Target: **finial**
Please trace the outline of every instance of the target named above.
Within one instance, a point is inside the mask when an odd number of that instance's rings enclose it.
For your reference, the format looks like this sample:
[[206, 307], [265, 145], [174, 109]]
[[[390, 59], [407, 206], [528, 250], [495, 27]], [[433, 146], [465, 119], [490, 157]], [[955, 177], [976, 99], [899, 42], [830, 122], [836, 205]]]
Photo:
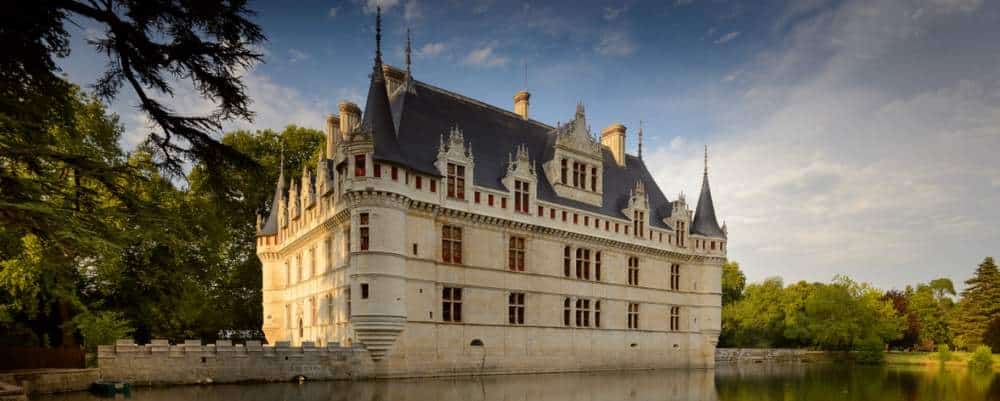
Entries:
[[583, 116], [585, 113], [584, 106], [582, 100], [580, 100], [577, 105], [576, 112], [577, 117]]
[[638, 140], [638, 150], [637, 154], [639, 159], [642, 159], [642, 150], [643, 128], [643, 124], [642, 120], [639, 121]]
[[381, 42], [381, 6], [377, 6], [376, 27], [376, 50], [375, 63], [377, 68], [381, 68], [382, 61], [381, 58], [380, 42]]
[[405, 52], [406, 71], [408, 76], [410, 75], [411, 71], [411, 39], [410, 28], [407, 28], [407, 38]]
[[523, 90], [526, 91], [528, 90], [527, 83], [527, 78], [528, 80], [527, 73], [527, 61], [525, 60], [523, 64], [524, 70]]

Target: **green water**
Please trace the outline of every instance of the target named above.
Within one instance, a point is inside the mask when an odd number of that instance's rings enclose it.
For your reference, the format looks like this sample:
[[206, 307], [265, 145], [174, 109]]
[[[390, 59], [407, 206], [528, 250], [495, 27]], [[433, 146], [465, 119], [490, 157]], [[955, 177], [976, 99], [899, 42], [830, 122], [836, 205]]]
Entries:
[[[765, 400], [852, 400], [961, 401], [1000, 400], [1000, 375], [994, 372], [974, 374], [964, 369], [915, 366], [868, 367], [836, 365], [749, 365], [738, 367], [720, 367], [714, 370], [675, 370], [577, 374], [522, 375], [409, 380], [349, 382], [323, 382], [197, 386], [133, 389], [132, 401], [219, 401], [242, 400], [265, 401], [422, 401], [426, 400], [459, 401], [485, 400], [508, 401], [564, 400], [571, 401], [668, 400], [746, 401]], [[84, 392], [37, 398], [44, 400], [100, 400]]]

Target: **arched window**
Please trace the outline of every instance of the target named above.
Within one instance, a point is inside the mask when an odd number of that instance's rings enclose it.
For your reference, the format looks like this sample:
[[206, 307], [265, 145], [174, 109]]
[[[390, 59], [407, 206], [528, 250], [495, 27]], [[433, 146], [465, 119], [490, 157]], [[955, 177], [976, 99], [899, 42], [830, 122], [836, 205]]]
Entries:
[[571, 302], [570, 298], [565, 298], [564, 303], [564, 311], [563, 318], [564, 324], [565, 326], [569, 326], [571, 321]]

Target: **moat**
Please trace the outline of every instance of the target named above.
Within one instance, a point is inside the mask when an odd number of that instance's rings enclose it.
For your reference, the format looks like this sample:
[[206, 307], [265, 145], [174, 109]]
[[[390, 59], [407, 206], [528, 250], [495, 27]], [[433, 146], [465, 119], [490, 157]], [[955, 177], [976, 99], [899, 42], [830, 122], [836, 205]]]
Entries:
[[[579, 400], [602, 401], [637, 400], [848, 400], [906, 401], [939, 400], [969, 401], [1000, 400], [1000, 373], [975, 373], [959, 368], [940, 369], [935, 366], [887, 366], [879, 367], [824, 364], [788, 365], [778, 364], [748, 364], [740, 366], [721, 366], [714, 370], [669, 370], [598, 373], [523, 375], [352, 382], [344, 381], [323, 382], [192, 386], [134, 389], [131, 399], [165, 401], [197, 400], [206, 401], [240, 400], [255, 401], [368, 401], [431, 400], [454, 401], [489, 400]], [[101, 400], [84, 392], [35, 398], [52, 401]]]

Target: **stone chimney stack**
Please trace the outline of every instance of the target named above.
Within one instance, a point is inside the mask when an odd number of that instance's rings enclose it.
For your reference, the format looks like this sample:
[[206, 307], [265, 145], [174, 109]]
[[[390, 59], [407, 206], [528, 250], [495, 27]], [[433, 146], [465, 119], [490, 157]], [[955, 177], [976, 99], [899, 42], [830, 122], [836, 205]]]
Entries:
[[526, 120], [530, 117], [528, 113], [530, 93], [526, 91], [519, 91], [514, 97], [514, 112]]
[[619, 123], [614, 123], [603, 129], [601, 133], [601, 141], [602, 145], [610, 150], [615, 160], [619, 166], [625, 166], [625, 153], [626, 127]]
[[351, 131], [361, 122], [361, 110], [356, 104], [346, 101], [341, 101], [339, 104], [340, 119], [339, 124], [341, 137], [346, 140]]
[[340, 134], [339, 131], [339, 118], [333, 114], [328, 114], [326, 121], [326, 158], [332, 159], [335, 149], [335, 145]]

